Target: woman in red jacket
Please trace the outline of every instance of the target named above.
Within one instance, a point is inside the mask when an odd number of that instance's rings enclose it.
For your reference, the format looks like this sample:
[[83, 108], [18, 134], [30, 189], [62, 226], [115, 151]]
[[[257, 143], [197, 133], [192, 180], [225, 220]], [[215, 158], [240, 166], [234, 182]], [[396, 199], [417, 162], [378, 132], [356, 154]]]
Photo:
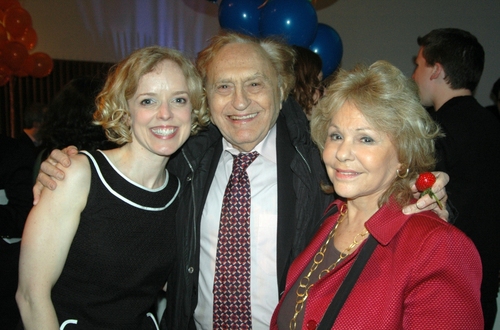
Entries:
[[[336, 192], [342, 199], [335, 201], [325, 213], [325, 220], [309, 245], [293, 263], [289, 271], [285, 291], [271, 321], [271, 329], [312, 329], [321, 328], [344, 329], [441, 329], [483, 329], [480, 299], [481, 263], [474, 244], [459, 230], [428, 211], [412, 215], [403, 215], [402, 208], [413, 201], [413, 192], [407, 187], [420, 173], [430, 171], [434, 164], [434, 139], [440, 136], [439, 127], [433, 122], [419, 102], [414, 85], [398, 69], [386, 62], [379, 61], [367, 68], [360, 66], [352, 71], [341, 71], [334, 82], [329, 86], [312, 119], [311, 126], [313, 138], [323, 153], [323, 159], [333, 186], [325, 187], [326, 192]], [[338, 315], [328, 309], [334, 297]], [[367, 258], [366, 265], [352, 267]], [[354, 283], [350, 290], [343, 291], [348, 283]], [[325, 321], [333, 315], [337, 315], [335, 320]], [[345, 294], [345, 300], [336, 301]], [[361, 270], [356, 277], [356, 268]]]

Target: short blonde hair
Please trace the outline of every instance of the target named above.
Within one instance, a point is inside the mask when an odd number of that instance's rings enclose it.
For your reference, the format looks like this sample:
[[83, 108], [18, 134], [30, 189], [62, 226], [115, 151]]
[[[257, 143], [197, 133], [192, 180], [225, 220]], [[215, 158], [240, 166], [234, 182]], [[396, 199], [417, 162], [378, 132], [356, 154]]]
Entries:
[[159, 46], [151, 46], [136, 50], [127, 57], [111, 68], [105, 86], [96, 98], [97, 110], [94, 114], [94, 122], [103, 127], [109, 140], [121, 145], [131, 141], [131, 129], [126, 120], [129, 115], [128, 100], [135, 94], [141, 77], [154, 70], [161, 61], [169, 60], [179, 65], [186, 78], [189, 96], [193, 109], [193, 120], [191, 128], [191, 134], [195, 134], [209, 122], [199, 121], [198, 113], [205, 111], [205, 98], [201, 78], [193, 63], [184, 57], [179, 51]]
[[[396, 177], [394, 181], [379, 201], [379, 206], [387, 202], [390, 196], [394, 196], [397, 202], [402, 206], [407, 205], [413, 196], [410, 187], [410, 181], [417, 177], [419, 173], [432, 170], [435, 165], [435, 152], [434, 139], [441, 136], [440, 129], [420, 103], [415, 82], [405, 77], [401, 71], [386, 61], [378, 61], [368, 67], [361, 65], [350, 71], [340, 69], [335, 78], [325, 91], [325, 96], [319, 103], [311, 119], [311, 132], [313, 140], [318, 146], [320, 150], [324, 150], [329, 125], [334, 114], [347, 102], [355, 106], [375, 129], [388, 134], [397, 150], [398, 160], [402, 165], [401, 174], [408, 172], [407, 177], [403, 178]], [[328, 191], [334, 192], [331, 185]]]
[[[271, 66], [276, 72], [278, 79], [278, 83], [283, 92], [282, 101], [287, 98], [289, 94], [295, 86], [295, 75], [294, 71], [295, 57], [295, 52], [293, 48], [280, 41], [275, 38], [269, 38], [261, 39], [239, 33], [222, 30], [220, 33], [210, 39], [210, 44], [203, 50], [199, 53], [196, 62], [196, 66], [206, 87], [208, 72], [208, 68], [216, 56], [223, 47], [229, 44], [241, 43], [244, 44], [253, 44], [257, 47], [262, 50], [262, 54], [267, 57]], [[204, 121], [209, 120], [208, 109], [201, 117]]]

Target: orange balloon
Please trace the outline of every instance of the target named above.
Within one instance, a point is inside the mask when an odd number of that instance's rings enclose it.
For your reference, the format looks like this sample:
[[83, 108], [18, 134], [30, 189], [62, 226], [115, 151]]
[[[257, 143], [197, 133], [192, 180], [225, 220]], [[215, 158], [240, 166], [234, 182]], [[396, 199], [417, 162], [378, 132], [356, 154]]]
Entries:
[[53, 61], [47, 53], [38, 52], [30, 55], [29, 56], [24, 66], [26, 72], [29, 72], [32, 76], [36, 78], [40, 78], [44, 77], [48, 75], [52, 72], [53, 66]]
[[20, 2], [19, 4], [18, 0], [0, 0], [0, 9], [5, 11], [6, 10], [11, 7], [21, 7]]
[[36, 32], [32, 27], [28, 27], [25, 31], [25, 33], [20, 37], [12, 39], [24, 45], [28, 51], [33, 49], [36, 46], [37, 42], [37, 36]]
[[7, 64], [13, 72], [20, 69], [23, 63], [28, 57], [28, 52], [26, 48], [21, 43], [15, 42], [10, 41], [2, 50], [2, 54], [1, 55], [5, 64]]
[[0, 62], [0, 86], [3, 86], [7, 84], [10, 80], [12, 72], [8, 65], [2, 62]]
[[4, 20], [4, 25], [7, 31], [15, 38], [20, 37], [24, 34], [26, 29], [32, 26], [32, 19], [30, 14], [24, 9], [20, 7], [11, 7], [6, 10]]

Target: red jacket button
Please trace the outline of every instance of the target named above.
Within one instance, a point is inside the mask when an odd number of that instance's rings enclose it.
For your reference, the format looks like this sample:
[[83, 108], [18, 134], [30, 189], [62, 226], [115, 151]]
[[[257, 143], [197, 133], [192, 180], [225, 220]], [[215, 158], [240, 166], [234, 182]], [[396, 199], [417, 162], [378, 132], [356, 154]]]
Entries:
[[317, 322], [313, 320], [309, 320], [306, 324], [307, 329], [310, 330], [315, 330], [317, 327]]

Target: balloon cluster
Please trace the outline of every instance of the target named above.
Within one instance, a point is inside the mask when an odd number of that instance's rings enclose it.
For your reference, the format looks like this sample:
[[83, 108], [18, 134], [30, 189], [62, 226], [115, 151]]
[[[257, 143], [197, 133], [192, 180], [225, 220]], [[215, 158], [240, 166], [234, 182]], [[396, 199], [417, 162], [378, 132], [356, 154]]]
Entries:
[[328, 25], [318, 22], [317, 14], [310, 0], [221, 0], [218, 13], [219, 23], [222, 28], [257, 37], [265, 37], [278, 35], [285, 39], [289, 44], [308, 48], [316, 53], [322, 58], [323, 66], [322, 70], [325, 77], [334, 72], [339, 66], [343, 52], [342, 42], [338, 33]]
[[48, 55], [42, 52], [28, 53], [37, 45], [37, 34], [32, 25], [31, 15], [19, 4], [18, 0], [0, 0], [0, 86], [6, 85], [10, 80], [13, 75], [19, 77], [32, 76], [36, 78], [41, 78], [49, 75], [53, 67], [53, 61]]

